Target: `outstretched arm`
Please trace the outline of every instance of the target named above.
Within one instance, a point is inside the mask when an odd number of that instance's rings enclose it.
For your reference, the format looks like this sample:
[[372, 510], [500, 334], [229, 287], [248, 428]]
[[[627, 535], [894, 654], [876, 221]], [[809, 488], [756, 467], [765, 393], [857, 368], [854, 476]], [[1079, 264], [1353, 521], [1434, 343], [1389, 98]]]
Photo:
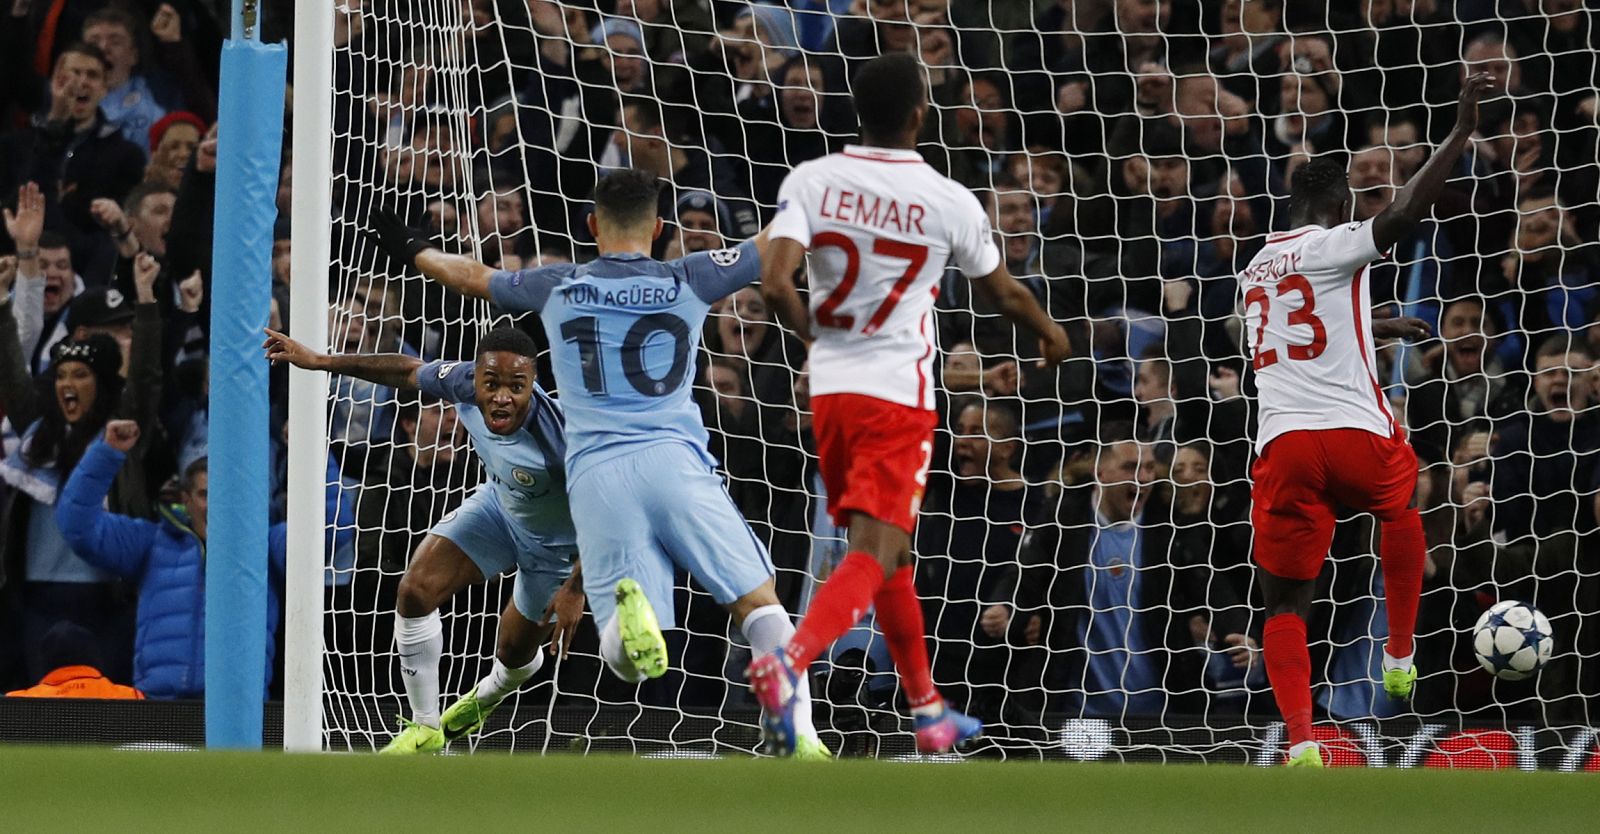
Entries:
[[401, 354], [329, 355], [317, 352], [276, 331], [266, 329], [267, 338], [263, 346], [269, 361], [284, 362], [307, 370], [318, 370], [361, 379], [395, 389], [415, 389], [419, 387], [418, 372], [424, 363], [421, 359]]
[[[807, 248], [798, 241], [790, 238], [779, 238], [765, 242], [765, 250], [762, 254], [761, 293], [768, 306], [782, 324], [791, 330], [808, 345], [812, 340], [809, 312], [796, 287], [794, 276], [803, 264]], [[765, 230], [757, 239], [757, 247], [763, 246], [762, 236], [767, 235]]]
[[993, 272], [972, 282], [975, 292], [1008, 319], [1030, 331], [1040, 339], [1041, 354], [1045, 363], [1052, 366], [1060, 363], [1071, 354], [1071, 347], [1064, 328], [1048, 316], [1032, 293], [1011, 275], [1003, 261]]
[[370, 229], [363, 234], [396, 262], [412, 266], [425, 276], [467, 296], [490, 299], [490, 279], [495, 270], [466, 256], [447, 253], [431, 246], [425, 235], [408, 227], [402, 218], [388, 211], [378, 210], [372, 213]]
[[1492, 85], [1488, 73], [1479, 73], [1472, 76], [1464, 83], [1458, 104], [1456, 124], [1444, 142], [1415, 175], [1396, 194], [1391, 204], [1374, 218], [1372, 232], [1378, 252], [1388, 252], [1394, 244], [1409, 234], [1430, 211], [1443, 189], [1450, 172], [1455, 168], [1477, 126], [1479, 102]]

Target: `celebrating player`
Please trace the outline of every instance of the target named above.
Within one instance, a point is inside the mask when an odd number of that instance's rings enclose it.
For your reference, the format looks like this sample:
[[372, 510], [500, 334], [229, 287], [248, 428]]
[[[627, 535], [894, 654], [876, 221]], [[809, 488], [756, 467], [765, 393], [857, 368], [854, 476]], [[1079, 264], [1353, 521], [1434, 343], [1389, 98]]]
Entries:
[[1374, 328], [1366, 265], [1379, 258], [1427, 216], [1476, 127], [1479, 101], [1491, 84], [1490, 75], [1477, 73], [1464, 83], [1453, 133], [1380, 214], [1364, 222], [1349, 222], [1352, 194], [1343, 167], [1323, 158], [1305, 164], [1291, 180], [1290, 230], [1273, 236], [1239, 276], [1259, 395], [1258, 457], [1253, 467], [1252, 523], [1267, 619], [1263, 639], [1267, 672], [1288, 731], [1290, 766], [1322, 767], [1320, 749], [1312, 738], [1310, 672], [1306, 630], [1316, 580], [1332, 539], [1337, 505], [1375, 514], [1381, 523], [1380, 557], [1386, 595], [1389, 633], [1382, 661], [1384, 688], [1393, 699], [1409, 699], [1416, 681], [1412, 642], [1425, 559], [1424, 534], [1415, 499], [1418, 461], [1378, 387], [1375, 359], [1370, 344]]
[[[1029, 291], [1011, 277], [995, 244], [987, 216], [974, 195], [925, 164], [914, 148], [928, 108], [922, 69], [908, 54], [877, 57], [862, 68], [852, 86], [864, 144], [798, 166], [783, 183], [762, 273], [762, 292], [781, 321], [810, 343], [813, 423], [829, 510], [837, 524], [848, 527], [849, 554], [820, 589], [795, 634], [783, 649], [758, 657], [749, 670], [752, 688], [764, 707], [769, 745], [792, 749], [794, 732], [787, 722], [808, 665], [874, 606], [914, 716], [918, 749], [940, 753], [981, 732], [981, 723], [946, 707], [931, 679], [909, 548], [931, 454], [934, 425], [932, 309], [939, 282], [949, 260], [974, 281], [974, 290], [999, 312], [1039, 336], [1045, 363], [1060, 363], [1070, 350], [1064, 330], [1049, 318]], [[810, 250], [810, 314], [792, 279]]]
[[[601, 636], [601, 655], [612, 672], [628, 682], [661, 676], [669, 665], [660, 624], [673, 625], [673, 566], [683, 567], [729, 611], [757, 653], [773, 651], [795, 631], [775, 593], [769, 556], [727, 494], [707, 447], [708, 436], [691, 395], [695, 353], [709, 305], [757, 279], [765, 234], [734, 249], [698, 253], [664, 264], [647, 256], [663, 225], [656, 212], [659, 183], [651, 173], [631, 168], [607, 175], [596, 186], [589, 228], [599, 246], [600, 258], [584, 265], [558, 264], [517, 272], [497, 272], [470, 259], [436, 250], [394, 216], [375, 219], [382, 245], [391, 256], [465, 295], [491, 299], [508, 311], [538, 311], [550, 337], [555, 374], [566, 416], [568, 489], [585, 566], [583, 581]], [[801, 758], [828, 758], [811, 722], [808, 692], [801, 688], [795, 718]]]
[[[265, 347], [268, 359], [357, 378], [398, 389], [415, 389], [454, 404], [490, 479], [436, 525], [419, 545], [399, 584], [394, 636], [412, 716], [382, 754], [436, 753], [449, 741], [477, 730], [503, 699], [539, 670], [544, 658], [538, 647], [547, 639], [564, 651], [582, 614], [576, 540], [565, 488], [563, 419], [559, 406], [534, 382], [536, 347], [531, 337], [516, 328], [502, 326], [481, 338], [474, 362], [428, 362], [401, 354], [323, 355], [269, 329]], [[501, 615], [495, 659], [491, 672], [440, 716], [439, 709], [439, 665], [444, 643], [438, 608], [460, 590], [516, 566], [513, 598]]]

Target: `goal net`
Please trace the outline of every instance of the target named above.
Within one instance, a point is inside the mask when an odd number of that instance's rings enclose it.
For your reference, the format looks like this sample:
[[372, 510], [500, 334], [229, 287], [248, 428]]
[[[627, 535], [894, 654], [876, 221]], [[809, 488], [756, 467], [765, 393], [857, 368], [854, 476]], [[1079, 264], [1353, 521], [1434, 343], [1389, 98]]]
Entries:
[[[394, 268], [357, 233], [375, 208], [399, 211], [443, 247], [507, 269], [594, 256], [584, 221], [596, 176], [631, 164], [665, 180], [658, 256], [668, 258], [749, 238], [774, 211], [778, 185], [789, 168], [856, 141], [849, 78], [872, 55], [909, 50], [924, 61], [932, 96], [919, 150], [988, 206], [1008, 266], [1069, 329], [1075, 355], [1058, 369], [1042, 370], [1036, 344], [992, 311], [952, 272], [938, 295], [939, 432], [915, 546], [935, 681], [951, 701], [988, 724], [980, 755], [1274, 763], [1283, 738], [1258, 650], [1264, 618], [1253, 574], [1248, 506], [1253, 388], [1234, 277], [1271, 233], [1287, 231], [1287, 178], [1311, 157], [1348, 165], [1355, 220], [1375, 216], [1451, 127], [1462, 74], [1492, 72], [1497, 89], [1435, 215], [1370, 270], [1375, 315], [1421, 317], [1438, 337], [1378, 344], [1379, 385], [1416, 446], [1429, 556], [1415, 655], [1422, 677], [1412, 704], [1389, 702], [1377, 680], [1386, 621], [1374, 518], [1342, 514], [1309, 625], [1319, 729], [1344, 762], [1582, 767], [1600, 699], [1600, 548], [1595, 540], [1600, 267], [1593, 18], [1574, 0], [1486, 4], [1278, 2], [793, 0], [786, 5], [702, 0], [363, 0], [341, 0], [335, 37], [332, 349], [464, 359], [501, 312]], [[325, 628], [326, 743], [337, 750], [381, 746], [405, 706], [390, 626], [397, 582], [417, 542], [480, 481], [466, 438], [447, 409], [371, 384], [334, 379], [328, 426], [338, 477], [357, 503], [353, 543], [333, 560]], [[797, 615], [846, 549], [826, 514], [810, 429], [804, 351], [749, 289], [720, 304], [707, 324], [694, 384], [731, 496], [774, 556], [780, 598]], [[469, 745], [537, 751], [614, 749], [666, 755], [735, 755], [756, 749], [756, 712], [741, 679], [749, 651], [723, 611], [681, 575], [668, 676], [636, 687], [603, 674], [593, 622], [584, 621], [570, 657], [544, 668]], [[853, 755], [908, 756], [912, 742], [887, 653], [869, 618], [810, 671], [825, 741]], [[1535, 604], [1554, 624], [1555, 656], [1534, 680], [1500, 682], [1478, 667], [1469, 632], [1482, 611], [1503, 598]], [[460, 694], [488, 669], [509, 580], [493, 579], [447, 604], [443, 692]]]

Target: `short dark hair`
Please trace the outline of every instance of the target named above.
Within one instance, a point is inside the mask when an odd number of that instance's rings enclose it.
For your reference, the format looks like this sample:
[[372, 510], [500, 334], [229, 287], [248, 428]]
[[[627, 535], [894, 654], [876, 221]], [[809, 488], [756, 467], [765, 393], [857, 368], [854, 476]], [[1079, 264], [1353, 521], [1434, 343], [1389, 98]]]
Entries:
[[116, 5], [108, 5], [92, 13], [85, 18], [81, 29], [86, 32], [90, 26], [108, 23], [122, 26], [134, 40], [134, 45], [136, 49], [140, 46], [139, 39], [142, 29], [134, 16], [123, 8]]
[[63, 48], [56, 58], [57, 66], [60, 60], [69, 54], [79, 54], [96, 60], [101, 66], [103, 71], [109, 72], [111, 68], [109, 60], [99, 48], [86, 42], [78, 41], [70, 44]]
[[601, 178], [596, 185], [593, 195], [596, 214], [603, 216], [608, 223], [624, 227], [630, 227], [657, 217], [660, 182], [653, 173], [635, 168], [629, 168], [613, 172]]
[[1345, 200], [1349, 194], [1348, 176], [1344, 167], [1324, 156], [1312, 160], [1300, 167], [1291, 178], [1290, 189], [1290, 208], [1291, 216], [1331, 204], [1335, 205]]
[[896, 137], [908, 128], [913, 112], [926, 101], [927, 92], [922, 68], [917, 59], [908, 53], [897, 52], [880, 56], [867, 62], [857, 74], [852, 85], [853, 100], [863, 136], [870, 139], [884, 140]]
[[137, 185], [128, 192], [123, 202], [123, 211], [127, 214], [136, 214], [141, 208], [143, 203], [148, 197], [160, 194], [169, 194], [176, 195], [176, 191], [165, 185], [145, 182]]
[[59, 232], [51, 230], [43, 230], [39, 236], [38, 245], [38, 249], [53, 249], [70, 248], [70, 244], [66, 237]]
[[1570, 352], [1575, 352], [1592, 359], [1591, 351], [1587, 344], [1572, 333], [1556, 333], [1548, 336], [1539, 344], [1535, 354], [1535, 359], [1556, 356], [1564, 356]]
[[505, 325], [491, 330], [479, 341], [475, 355], [480, 357], [489, 352], [509, 352], [532, 359], [537, 359], [538, 348], [533, 338], [524, 331], [513, 326]]
[[193, 489], [199, 475], [208, 473], [208, 458], [203, 456], [193, 461], [184, 469], [181, 479], [181, 489], [187, 493]]

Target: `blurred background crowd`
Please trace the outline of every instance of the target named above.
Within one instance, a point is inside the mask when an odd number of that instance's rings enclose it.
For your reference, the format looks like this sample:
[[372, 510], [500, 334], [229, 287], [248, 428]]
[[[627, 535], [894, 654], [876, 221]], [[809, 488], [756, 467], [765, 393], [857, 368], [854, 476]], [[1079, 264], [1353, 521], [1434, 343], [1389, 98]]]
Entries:
[[[849, 78], [865, 58], [909, 50], [927, 65], [932, 106], [919, 150], [988, 206], [1007, 264], [1070, 331], [1076, 355], [1058, 369], [1039, 370], [1037, 348], [979, 302], [954, 272], [938, 296], [942, 424], [916, 544], [936, 679], [958, 705], [1021, 736], [1040, 730], [1045, 713], [1143, 717], [1268, 715], [1247, 519], [1253, 384], [1237, 315], [1236, 275], [1271, 233], [1287, 229], [1286, 181], [1308, 158], [1331, 157], [1348, 166], [1358, 221], [1379, 213], [1451, 125], [1459, 80], [1481, 70], [1497, 85], [1467, 156], [1430, 222], [1370, 271], [1376, 314], [1422, 317], [1438, 336], [1377, 350], [1382, 386], [1416, 446], [1429, 556], [1419, 632], [1419, 712], [1590, 724], [1600, 701], [1600, 416], [1600, 178], [1595, 16], [1578, 0], [1364, 0], [1346, 5], [1274, 0], [788, 0], [346, 0], [335, 9], [333, 350], [461, 357], [497, 312], [401, 273], [355, 235], [374, 207], [396, 208], [443, 246], [508, 270], [593, 256], [582, 222], [597, 174], [631, 165], [663, 178], [661, 258], [729, 245], [758, 231], [789, 168], [854, 141]], [[0, 405], [6, 417], [0, 475], [0, 629], [0, 687], [103, 678], [164, 698], [200, 697], [209, 287], [233, 277], [209, 256], [215, 206], [217, 63], [226, 5], [212, 1], [6, 0], [0, 100], [0, 253]], [[328, 479], [330, 689], [393, 696], [389, 608], [411, 549], [480, 479], [453, 412], [443, 404], [355, 380], [335, 379]], [[844, 549], [825, 513], [810, 433], [804, 348], [777, 326], [754, 289], [733, 295], [707, 323], [696, 388], [732, 496], [772, 549], [785, 602], [798, 611]], [[1319, 709], [1342, 719], [1396, 712], [1372, 682], [1385, 629], [1372, 519], [1341, 521], [1311, 627]], [[644, 701], [705, 709], [742, 699], [725, 613], [686, 588], [681, 671], [640, 691]], [[1498, 598], [1532, 601], [1553, 619], [1558, 656], [1536, 682], [1497, 685], [1475, 665], [1463, 631]], [[864, 626], [839, 646], [822, 672], [837, 724], [863, 720], [895, 699], [886, 653]], [[467, 592], [449, 614], [454, 683], [477, 678], [504, 588]], [[272, 326], [286, 324], [295, 171], [286, 147], [277, 199]], [[630, 700], [582, 660], [562, 668], [562, 696]], [[267, 1], [260, 12], [264, 40], [288, 37], [294, 4]], [[111, 418], [138, 421], [135, 442], [97, 443]], [[274, 427], [283, 425], [284, 375], [273, 372]], [[302, 171], [298, 189], [328, 187], [324, 173]], [[284, 471], [270, 476], [281, 522]]]

